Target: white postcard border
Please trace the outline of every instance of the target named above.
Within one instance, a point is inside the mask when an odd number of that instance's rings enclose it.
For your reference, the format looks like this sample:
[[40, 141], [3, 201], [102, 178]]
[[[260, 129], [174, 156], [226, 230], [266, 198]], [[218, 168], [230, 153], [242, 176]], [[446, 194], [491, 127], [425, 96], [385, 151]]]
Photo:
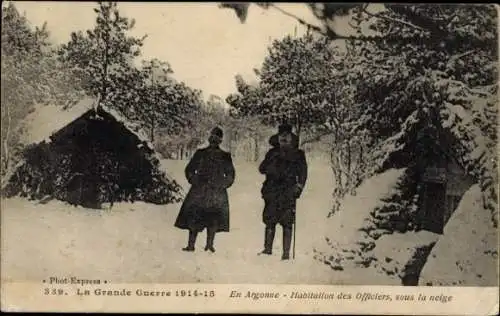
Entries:
[[[498, 313], [499, 291], [498, 287], [417, 287], [383, 286], [346, 286], [225, 284], [124, 284], [102, 283], [98, 285], [56, 284], [25, 282], [2, 282], [1, 303], [3, 311], [72, 312], [181, 313], [277, 313], [300, 314], [355, 314], [462, 315], [492, 315]], [[396, 300], [396, 295], [405, 296], [413, 296], [413, 300]], [[116, 296], [102, 295], [103, 291], [115, 291]], [[144, 292], [157, 292], [155, 296], [145, 296]], [[441, 298], [432, 302], [430, 297]], [[427, 297], [425, 301], [421, 300], [423, 296]], [[255, 298], [251, 293], [258, 293]]]

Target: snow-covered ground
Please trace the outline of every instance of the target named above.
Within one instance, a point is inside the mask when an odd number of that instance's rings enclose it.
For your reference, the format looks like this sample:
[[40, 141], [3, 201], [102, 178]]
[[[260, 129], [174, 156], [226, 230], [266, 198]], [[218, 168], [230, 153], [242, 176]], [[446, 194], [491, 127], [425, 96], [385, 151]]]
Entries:
[[465, 194], [457, 209], [445, 227], [443, 235], [435, 245], [426, 264], [421, 272], [420, 285], [436, 285], [449, 286], [453, 285], [472, 286], [498, 286], [499, 275], [498, 268], [498, 228], [493, 227], [490, 211], [483, 208], [480, 189], [478, 185], [473, 185]]
[[[261, 219], [263, 203], [259, 193], [263, 178], [258, 172], [256, 164], [236, 161], [236, 183], [229, 189], [231, 216], [231, 232], [216, 234], [215, 254], [204, 252], [205, 233], [199, 234], [196, 253], [181, 252], [187, 241], [187, 232], [173, 226], [180, 204], [160, 205], [141, 203], [118, 203], [110, 210], [99, 211], [70, 206], [57, 200], [44, 204], [19, 198], [1, 200], [2, 280], [18, 280], [37, 281], [50, 276], [75, 276], [85, 278], [103, 278], [113, 282], [162, 283], [186, 283], [199, 282], [222, 283], [321, 284], [338, 284], [401, 285], [399, 272], [418, 246], [433, 243], [438, 236], [426, 232], [386, 235], [379, 239], [374, 249], [361, 253], [359, 242], [367, 239], [359, 229], [365, 225], [369, 212], [386, 196], [390, 195], [403, 170], [391, 170], [366, 181], [354, 196], [346, 197], [340, 211], [326, 220], [330, 208], [333, 183], [328, 162], [309, 158], [309, 179], [302, 198], [298, 201], [296, 259], [285, 262], [281, 262], [281, 229], [277, 230], [273, 256], [257, 256], [263, 245], [263, 226]], [[466, 231], [475, 233], [462, 236], [461, 230], [451, 224], [447, 226], [447, 231], [461, 232], [443, 240], [436, 251], [441, 256], [427, 264], [424, 279], [434, 280], [453, 264], [448, 262], [458, 251], [463, 258], [478, 251], [463, 246], [482, 232], [475, 229]], [[187, 189], [188, 185], [184, 177], [185, 161], [164, 160], [161, 165]], [[494, 262], [473, 257], [475, 272], [469, 264], [467, 273], [483, 273], [483, 279], [490, 276]], [[355, 263], [368, 257], [378, 258], [368, 269]], [[318, 260], [318, 251], [324, 251], [331, 264]], [[454, 217], [464, 218], [463, 208], [478, 207], [464, 204]], [[451, 247], [452, 240], [460, 243], [460, 247]], [[457, 275], [442, 275], [449, 280]], [[488, 234], [489, 247], [493, 236]], [[329, 238], [330, 245], [326, 244], [325, 236]]]
[[392, 169], [366, 180], [356, 191], [356, 195], [347, 195], [343, 200], [339, 211], [327, 220], [327, 226], [336, 228], [329, 231], [326, 236], [328, 240], [327, 244], [320, 244], [316, 251], [316, 257], [329, 265], [335, 270], [342, 271], [360, 269], [365, 272], [369, 270], [373, 277], [366, 279], [365, 284], [377, 284], [381, 281], [388, 285], [401, 285], [406, 274], [405, 270], [406, 266], [416, 255], [420, 248], [432, 246], [440, 236], [426, 231], [386, 234], [377, 239], [370, 237], [366, 232], [366, 228], [373, 225], [372, 218], [370, 212], [383, 204], [383, 200], [393, 194], [397, 183], [404, 174], [405, 169]]
[[[216, 254], [204, 252], [205, 233], [199, 234], [196, 253], [186, 253], [180, 250], [186, 244], [187, 232], [172, 227], [181, 204], [159, 205], [140, 203], [118, 203], [110, 210], [98, 211], [72, 207], [59, 201], [52, 201], [45, 205], [19, 198], [2, 200], [2, 278], [9, 280], [39, 280], [49, 276], [72, 276], [95, 278], [101, 277], [117, 282], [172, 282], [255, 283], [364, 284], [368, 276], [356, 271], [335, 271], [326, 265], [313, 259], [312, 249], [319, 243], [323, 242], [326, 232], [332, 229], [324, 220], [330, 208], [332, 185], [328, 163], [309, 159], [309, 181], [302, 198], [298, 203], [296, 259], [285, 262], [281, 262], [281, 229], [277, 230], [273, 256], [257, 256], [263, 245], [263, 226], [261, 219], [263, 204], [259, 193], [263, 178], [257, 171], [256, 164], [236, 162], [237, 179], [233, 187], [229, 189], [231, 210], [231, 232], [216, 234]], [[183, 186], [187, 187], [183, 172], [186, 161], [168, 161], [161, 163]]]
[[[373, 265], [377, 273], [383, 273], [395, 281], [400, 282], [405, 278], [417, 277], [419, 271], [414, 271], [422, 267], [421, 263], [416, 264], [418, 268], [412, 266], [416, 260], [425, 262], [425, 258], [421, 258], [421, 251], [425, 248], [427, 255], [429, 249], [434, 245], [439, 238], [440, 235], [427, 231], [410, 232], [403, 233], [395, 233], [381, 236], [376, 242], [376, 246], [370, 254], [378, 260]], [[411, 280], [415, 283], [419, 280]], [[412, 286], [417, 284], [408, 284]]]
[[[332, 267], [335, 271], [347, 271], [355, 269], [362, 271], [371, 271], [372, 277], [365, 280], [365, 284], [377, 284], [379, 280], [383, 280], [384, 284], [393, 285], [401, 285], [401, 280], [396, 277], [386, 275], [372, 268], [359, 268], [363, 265], [371, 266], [371, 260], [369, 252], [362, 249], [362, 244], [366, 245], [373, 243], [373, 239], [369, 238], [361, 229], [369, 225], [370, 212], [383, 202], [380, 200], [390, 195], [392, 189], [404, 172], [404, 169], [396, 170], [394, 169], [366, 180], [356, 191], [356, 195], [347, 195], [343, 200], [340, 208], [332, 217], [327, 220], [327, 225], [332, 228], [325, 234], [328, 243], [318, 244], [316, 257]], [[397, 249], [398, 245], [392, 245]], [[373, 280], [376, 275], [377, 279]]]

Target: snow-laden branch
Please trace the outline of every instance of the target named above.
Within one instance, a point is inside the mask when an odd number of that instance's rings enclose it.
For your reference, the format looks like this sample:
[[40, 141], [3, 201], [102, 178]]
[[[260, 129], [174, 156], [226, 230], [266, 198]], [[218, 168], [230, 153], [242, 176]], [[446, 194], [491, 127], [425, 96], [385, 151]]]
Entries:
[[328, 130], [316, 135], [301, 142], [301, 145], [308, 144], [306, 143], [311, 143], [317, 141], [319, 141], [322, 137], [327, 136], [335, 132], [331, 130]]
[[327, 28], [327, 31], [322, 30], [319, 26], [311, 24], [312, 23], [307, 22], [301, 18], [273, 4], [269, 4], [269, 7], [274, 9], [280, 12], [285, 15], [294, 19], [304, 26], [309, 30], [312, 30], [319, 34], [331, 39], [332, 40], [369, 40], [369, 38], [353, 36], [340, 35], [335, 32], [329, 28]]
[[363, 7], [362, 12], [372, 17], [378, 18], [397, 23], [405, 25], [418, 30], [424, 31], [425, 30], [421, 27], [411, 23], [398, 19], [389, 17], [379, 13], [374, 13], [367, 11], [366, 7]]
[[475, 50], [472, 50], [459, 54], [451, 56], [450, 61], [450, 62], [452, 61], [456, 61], [456, 60], [464, 57], [474, 53], [477, 51]]
[[372, 157], [374, 157], [373, 163], [371, 168], [373, 172], [379, 168], [385, 163], [392, 153], [397, 152], [403, 149], [406, 143], [400, 139], [404, 138], [408, 130], [413, 126], [419, 123], [419, 109], [415, 109], [406, 119], [402, 125], [401, 130], [396, 134], [386, 139], [380, 143], [381, 144], [372, 150]]
[[491, 97], [491, 93], [487, 91], [484, 91], [496, 85], [485, 86], [473, 88], [470, 87], [465, 83], [461, 81], [452, 79], [440, 79], [438, 82], [440, 87], [441, 86], [448, 86], [449, 91], [451, 92], [455, 92], [452, 88], [452, 87], [456, 89], [462, 89], [467, 92], [471, 94], [479, 95], [483, 97]]

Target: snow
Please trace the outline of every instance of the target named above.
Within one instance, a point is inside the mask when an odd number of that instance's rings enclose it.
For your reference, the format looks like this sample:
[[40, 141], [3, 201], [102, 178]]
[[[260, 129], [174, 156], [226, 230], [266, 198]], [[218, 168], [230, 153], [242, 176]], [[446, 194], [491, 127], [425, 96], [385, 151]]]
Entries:
[[[28, 128], [22, 141], [25, 145], [39, 143], [43, 141], [50, 142], [50, 138], [53, 134], [73, 121], [95, 106], [95, 100], [87, 97], [78, 102], [77, 104], [65, 110], [62, 106], [52, 105], [38, 105], [35, 111], [28, 116], [26, 120]], [[154, 147], [145, 133], [134, 123], [129, 120], [124, 116], [114, 109], [101, 105], [101, 108], [112, 116], [129, 131], [135, 135], [138, 139], [150, 149], [154, 150]], [[162, 157], [154, 151], [152, 155], [152, 158], [160, 161]], [[168, 181], [172, 181], [171, 175], [167, 172], [163, 174]], [[5, 180], [10, 179], [11, 173]]]
[[[53, 105], [38, 105], [35, 111], [27, 117], [28, 126], [30, 126], [27, 131], [25, 139], [23, 140], [25, 144], [39, 143], [40, 142], [49, 139], [51, 135], [91, 109], [92, 109], [96, 101], [89, 97], [83, 99], [73, 106], [68, 109], [63, 109], [63, 106]], [[102, 109], [113, 116], [117, 121], [125, 126], [128, 130], [136, 135], [140, 141], [145, 142], [151, 149], [154, 148], [145, 133], [138, 128], [137, 124], [134, 124], [117, 111], [111, 108], [101, 105]]]
[[[204, 253], [205, 233], [200, 234], [194, 254], [181, 251], [187, 240], [187, 232], [173, 226], [180, 204], [160, 205], [141, 203], [116, 203], [112, 209], [98, 211], [73, 207], [58, 201], [51, 201], [45, 204], [18, 198], [2, 200], [2, 280], [40, 280], [49, 276], [76, 276], [84, 278], [103, 278], [112, 282], [163, 283], [178, 283], [207, 282], [214, 283], [365, 284], [367, 279], [383, 285], [385, 281], [362, 271], [334, 271], [328, 266], [314, 259], [312, 250], [324, 237], [327, 231], [336, 231], [324, 220], [330, 209], [332, 181], [325, 171], [330, 172], [328, 162], [310, 158], [309, 163], [310, 179], [298, 204], [296, 258], [287, 262], [281, 262], [281, 228], [277, 229], [273, 256], [256, 256], [262, 250], [264, 227], [261, 221], [263, 202], [260, 197], [260, 187], [264, 178], [258, 173], [256, 164], [235, 161], [236, 183], [229, 190], [231, 210], [231, 232], [217, 234], [215, 243], [216, 253]], [[167, 168], [178, 182], [187, 188], [183, 173], [187, 161], [163, 160], [162, 167]]]
[[417, 256], [417, 251], [425, 247], [430, 247], [435, 244], [439, 237], [439, 235], [428, 231], [420, 231], [418, 232], [396, 233], [382, 236], [376, 241], [376, 246], [373, 250], [373, 256], [377, 258], [377, 262], [374, 266], [380, 271], [386, 273], [397, 280], [399, 280], [405, 276], [405, 266], [409, 263]]
[[24, 144], [29, 144], [38, 143], [48, 139], [52, 134], [65, 126], [75, 119], [82, 115], [87, 111], [92, 108], [93, 101], [90, 99], [85, 99], [65, 111], [62, 106], [52, 105], [38, 105], [35, 111], [26, 118], [26, 122], [27, 129], [23, 141]]
[[375, 158], [371, 167], [372, 170], [376, 170], [382, 166], [384, 162], [386, 162], [392, 153], [399, 151], [403, 149], [405, 145], [404, 137], [408, 134], [408, 130], [412, 129], [419, 122], [418, 115], [418, 110], [415, 110], [406, 118], [399, 132], [389, 137], [383, 141], [372, 150], [372, 156]]
[[[350, 269], [363, 261], [366, 257], [362, 252], [360, 248], [360, 243], [368, 243], [373, 242], [372, 238], [368, 236], [361, 229], [371, 226], [370, 219], [370, 212], [383, 204], [383, 199], [392, 195], [395, 186], [406, 169], [391, 169], [383, 173], [368, 179], [357, 189], [355, 195], [349, 195], [345, 197], [338, 212], [328, 221], [328, 226], [333, 227], [327, 236], [327, 242], [316, 248], [318, 254], [318, 258], [322, 258], [335, 269]], [[395, 280], [387, 276], [385, 281], [394, 284]], [[375, 271], [364, 269], [372, 274]]]
[[[259, 195], [263, 178], [258, 172], [256, 163], [235, 161], [236, 182], [229, 190], [231, 214], [231, 232], [217, 234], [215, 242], [216, 253], [203, 252], [206, 233], [199, 234], [195, 253], [181, 252], [187, 241], [187, 232], [173, 226], [181, 204], [158, 205], [143, 203], [116, 203], [113, 208], [99, 211], [70, 206], [60, 201], [51, 201], [45, 204], [20, 198], [4, 199], [1, 206], [2, 234], [1, 276], [3, 281], [14, 280], [38, 281], [49, 276], [75, 276], [83, 278], [102, 278], [115, 283], [186, 283], [321, 284], [352, 285], [401, 285], [401, 272], [418, 248], [434, 243], [438, 236], [427, 232], [385, 235], [376, 240], [374, 249], [361, 251], [362, 243], [368, 244], [374, 240], [359, 229], [371, 225], [370, 212], [383, 203], [383, 199], [394, 194], [395, 187], [406, 169], [392, 169], [366, 180], [354, 195], [345, 197], [339, 211], [330, 218], [326, 218], [331, 208], [333, 183], [328, 160], [309, 157], [309, 179], [302, 197], [298, 202], [296, 258], [287, 262], [281, 261], [281, 228], [277, 229], [272, 256], [257, 256], [263, 245], [264, 226], [261, 221], [263, 202]], [[495, 229], [484, 230], [489, 212], [463, 212], [470, 209], [478, 209], [475, 197], [480, 191], [476, 188], [469, 193], [433, 250], [434, 258], [428, 263], [424, 272], [424, 280], [452, 280], [459, 277], [471, 284], [477, 281], [494, 280], [495, 259], [483, 251], [496, 248]], [[167, 170], [187, 190], [188, 184], [184, 177], [184, 168], [187, 161], [161, 160], [161, 169]], [[467, 267], [461, 274], [449, 272], [458, 268], [454, 262], [460, 259], [460, 267]], [[368, 269], [359, 263], [371, 259]], [[482, 274], [482, 279], [476, 279], [475, 274]], [[457, 239], [461, 247], [455, 247]], [[468, 247], [462, 240], [472, 244]]]
[[474, 286], [498, 286], [498, 231], [492, 224], [490, 212], [484, 209], [479, 185], [473, 185], [464, 195], [457, 209], [445, 227], [443, 235], [433, 248], [428, 260], [421, 273], [420, 285], [438, 285], [447, 286], [451, 285]]
[[[498, 213], [495, 209], [498, 207], [497, 198], [495, 191], [498, 184], [498, 179], [493, 176], [497, 174], [497, 163], [496, 142], [498, 109], [497, 108], [497, 95], [496, 91], [497, 87], [487, 86], [475, 88], [468, 88], [464, 83], [453, 80], [444, 80], [440, 83], [448, 89], [449, 96], [448, 98], [450, 102], [445, 102], [445, 107], [442, 112], [444, 124], [444, 127], [449, 129], [457, 139], [459, 139], [465, 152], [463, 159], [467, 169], [477, 178], [483, 191], [484, 199], [490, 202], [491, 206], [489, 209], [491, 218], [498, 223]], [[466, 105], [454, 104], [460, 101], [464, 101]]]
[[113, 116], [118, 122], [122, 124], [142, 142], [146, 144], [150, 149], [154, 149], [154, 145], [150, 142], [149, 138], [140, 127], [136, 124], [127, 119], [124, 115], [121, 114], [117, 111], [111, 108], [101, 105], [102, 109]]

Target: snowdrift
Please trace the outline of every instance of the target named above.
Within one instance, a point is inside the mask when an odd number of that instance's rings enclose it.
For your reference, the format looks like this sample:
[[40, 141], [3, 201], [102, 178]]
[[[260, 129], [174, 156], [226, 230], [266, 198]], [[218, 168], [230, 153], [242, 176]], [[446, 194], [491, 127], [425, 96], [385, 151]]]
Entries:
[[344, 270], [347, 266], [364, 265], [364, 259], [362, 254], [366, 245], [370, 244], [371, 239], [362, 229], [370, 224], [370, 212], [382, 203], [382, 199], [391, 195], [391, 189], [395, 186], [399, 179], [404, 173], [404, 169], [393, 169], [368, 179], [357, 189], [355, 195], [347, 195], [342, 202], [339, 211], [332, 216], [329, 220], [328, 226], [335, 228], [325, 236], [326, 243], [321, 247], [315, 249], [317, 259], [332, 267], [335, 270]]
[[435, 244], [440, 235], [426, 231], [419, 231], [417, 232], [396, 233], [389, 235], [385, 235], [376, 241], [376, 246], [373, 250], [372, 254], [375, 259], [373, 266], [377, 271], [377, 273], [383, 273], [396, 280], [400, 280], [405, 285], [417, 285], [421, 267], [422, 267], [430, 250]]
[[452, 285], [471, 286], [498, 286], [498, 250], [497, 246], [498, 236], [498, 231], [493, 225], [490, 212], [483, 207], [482, 198], [482, 193], [478, 185], [473, 185], [464, 195], [457, 209], [445, 227], [443, 235], [436, 244], [431, 252], [427, 262], [422, 270], [419, 285], [433, 285], [448, 286]]
[[406, 276], [410, 274], [418, 276], [418, 272], [412, 271], [415, 257], [419, 257], [420, 252], [430, 248], [435, 243], [439, 236], [433, 233], [424, 231], [388, 234], [388, 231], [381, 231], [381, 237], [376, 239], [367, 234], [368, 228], [373, 226], [373, 219], [371, 212], [375, 209], [383, 206], [387, 198], [394, 195], [397, 185], [405, 174], [406, 169], [392, 169], [366, 180], [356, 191], [356, 195], [349, 195], [345, 197], [340, 209], [331, 219], [328, 225], [337, 228], [325, 237], [326, 243], [320, 248], [315, 248], [315, 258], [330, 266], [333, 270], [342, 271], [361, 267], [385, 279], [384, 284], [400, 285]]

